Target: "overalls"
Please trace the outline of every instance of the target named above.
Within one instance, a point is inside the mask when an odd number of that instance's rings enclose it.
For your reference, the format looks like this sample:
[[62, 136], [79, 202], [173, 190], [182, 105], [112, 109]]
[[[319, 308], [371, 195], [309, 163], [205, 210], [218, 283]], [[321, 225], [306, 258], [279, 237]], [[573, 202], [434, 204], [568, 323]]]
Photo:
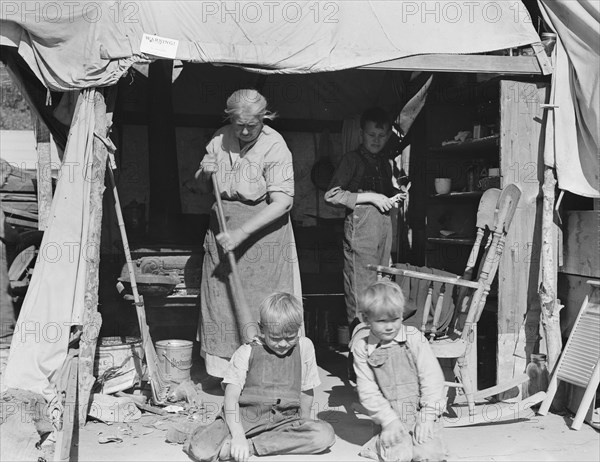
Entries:
[[394, 341], [391, 345], [377, 348], [369, 357], [367, 361], [375, 376], [376, 381], [383, 395], [390, 403], [405, 428], [405, 437], [395, 446], [384, 448], [380, 442], [380, 434], [376, 435], [364, 445], [360, 453], [361, 456], [383, 461], [444, 461], [445, 449], [442, 437], [443, 424], [441, 420], [435, 423], [434, 436], [423, 444], [418, 444], [413, 438], [417, 419], [421, 418], [419, 401], [420, 393], [420, 387], [415, 360], [406, 343], [399, 343]]
[[[334, 443], [334, 433], [332, 428], [327, 422], [304, 419], [300, 417], [301, 374], [302, 368], [300, 349], [297, 345], [284, 357], [277, 356], [265, 346], [258, 343], [253, 343], [245, 385], [239, 399], [239, 415], [248, 440], [252, 442], [256, 455], [297, 454], [311, 454], [322, 452]], [[224, 442], [230, 434], [223, 411], [212, 424], [199, 428], [193, 433], [184, 450], [194, 461], [215, 461]]]
[[[393, 233], [392, 222], [390, 213], [381, 213], [373, 204], [359, 204], [345, 216], [343, 249], [344, 255], [344, 287], [347, 315], [349, 326], [359, 316], [358, 299], [370, 284], [376, 282], [377, 276], [376, 272], [366, 269], [368, 264], [388, 266], [390, 262]], [[358, 156], [361, 160], [357, 165], [357, 176], [347, 188], [352, 191], [365, 192], [376, 192], [391, 197], [394, 193], [392, 182], [392, 169], [388, 159], [379, 154], [373, 155], [360, 148]]]

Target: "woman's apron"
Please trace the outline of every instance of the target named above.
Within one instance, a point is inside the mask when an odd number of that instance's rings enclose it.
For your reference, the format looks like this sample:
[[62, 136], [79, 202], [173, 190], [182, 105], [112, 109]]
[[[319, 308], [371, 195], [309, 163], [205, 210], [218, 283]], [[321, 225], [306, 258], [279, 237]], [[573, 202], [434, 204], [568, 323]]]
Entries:
[[[259, 321], [259, 304], [269, 295], [276, 291], [289, 292], [301, 297], [300, 277], [294, 236], [289, 216], [285, 214], [274, 222], [250, 236], [245, 242], [234, 251], [243, 292], [253, 320]], [[222, 358], [230, 358], [241, 343], [230, 286], [229, 276], [231, 271], [228, 259], [214, 237], [220, 233], [215, 204], [212, 209], [209, 228], [205, 240], [205, 254], [202, 271], [201, 297], [200, 301], [201, 307], [199, 327], [199, 337], [203, 354], [216, 356]], [[257, 204], [247, 204], [235, 201], [223, 200], [223, 207], [228, 231], [239, 227], [267, 206], [267, 202], [263, 201]]]

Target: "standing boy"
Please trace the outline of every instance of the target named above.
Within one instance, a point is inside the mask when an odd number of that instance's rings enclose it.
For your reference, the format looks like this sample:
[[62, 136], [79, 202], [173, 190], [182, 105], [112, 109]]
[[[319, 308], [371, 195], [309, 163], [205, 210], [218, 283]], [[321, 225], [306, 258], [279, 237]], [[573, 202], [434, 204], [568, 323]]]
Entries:
[[426, 339], [416, 328], [403, 326], [402, 319], [405, 299], [399, 286], [391, 281], [380, 281], [369, 286], [361, 298], [361, 312], [370, 331], [358, 330], [352, 344], [359, 399], [375, 423], [379, 424], [383, 430], [363, 446], [360, 454], [365, 457], [385, 461], [444, 461], [445, 449], [442, 437], [443, 423], [440, 419], [445, 407], [444, 380], [441, 368]]
[[361, 144], [359, 148], [344, 155], [325, 194], [325, 200], [332, 205], [340, 205], [346, 207], [347, 213], [344, 225], [344, 290], [348, 322], [352, 329], [358, 321], [358, 297], [366, 289], [369, 284], [376, 281], [376, 273], [366, 269], [367, 264], [382, 265], [389, 265], [392, 243], [392, 225], [390, 213], [395, 201], [391, 199], [398, 191], [394, 189], [392, 181], [392, 167], [385, 148], [392, 134], [390, 117], [385, 110], [376, 107], [367, 110], [362, 114], [360, 122]]
[[235, 460], [239, 462], [246, 461], [250, 455], [313, 454], [325, 451], [335, 443], [335, 437], [332, 425], [320, 420], [311, 420], [310, 416], [313, 400], [313, 389], [320, 384], [313, 345], [309, 338], [297, 336], [303, 320], [303, 311], [301, 303], [294, 295], [280, 292], [268, 296], [262, 303], [260, 309], [260, 326], [262, 335], [239, 347], [231, 358], [230, 365], [223, 380], [225, 394], [223, 411], [211, 425], [198, 428], [186, 443], [184, 450], [195, 461]]

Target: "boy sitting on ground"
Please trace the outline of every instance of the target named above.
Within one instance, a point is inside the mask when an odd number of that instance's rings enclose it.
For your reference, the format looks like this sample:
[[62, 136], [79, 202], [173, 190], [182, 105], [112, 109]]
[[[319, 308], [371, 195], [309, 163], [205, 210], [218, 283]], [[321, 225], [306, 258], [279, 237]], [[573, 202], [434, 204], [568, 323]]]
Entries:
[[303, 319], [303, 310], [300, 300], [290, 293], [275, 293], [265, 299], [260, 306], [260, 328], [263, 335], [239, 347], [231, 358], [229, 368], [223, 380], [225, 394], [223, 410], [213, 423], [196, 429], [186, 444], [184, 451], [195, 461], [235, 460], [239, 462], [245, 461], [252, 455], [301, 454], [313, 454], [323, 452], [334, 444], [335, 438], [332, 426], [324, 421], [310, 419], [313, 397], [313, 389], [320, 384], [313, 343], [309, 339], [298, 335]]
[[382, 427], [381, 431], [362, 447], [361, 456], [383, 461], [444, 461], [445, 451], [442, 435], [443, 424], [441, 417], [445, 406], [444, 381], [442, 370], [427, 341], [418, 329], [402, 325], [402, 318], [405, 301], [400, 287], [391, 281], [381, 281], [370, 285], [360, 299], [360, 310], [368, 330], [357, 328], [352, 343], [359, 400], [375, 423]]

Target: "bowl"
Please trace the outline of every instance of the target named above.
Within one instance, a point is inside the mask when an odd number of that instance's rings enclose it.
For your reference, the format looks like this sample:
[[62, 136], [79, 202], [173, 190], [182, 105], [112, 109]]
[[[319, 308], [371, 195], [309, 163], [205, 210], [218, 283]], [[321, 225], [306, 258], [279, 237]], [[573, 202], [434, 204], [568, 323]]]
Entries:
[[435, 178], [434, 183], [435, 190], [437, 194], [448, 194], [451, 190], [451, 179], [449, 178]]
[[[167, 275], [147, 274], [143, 273], [135, 275], [137, 289], [140, 294], [146, 297], [165, 297], [172, 293], [176, 285], [178, 285], [180, 280], [172, 276]], [[130, 279], [129, 275], [121, 277], [117, 280], [122, 283], [128, 293], [132, 293]]]

